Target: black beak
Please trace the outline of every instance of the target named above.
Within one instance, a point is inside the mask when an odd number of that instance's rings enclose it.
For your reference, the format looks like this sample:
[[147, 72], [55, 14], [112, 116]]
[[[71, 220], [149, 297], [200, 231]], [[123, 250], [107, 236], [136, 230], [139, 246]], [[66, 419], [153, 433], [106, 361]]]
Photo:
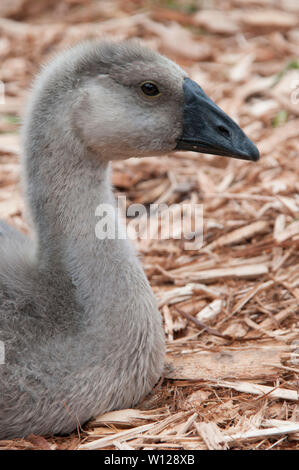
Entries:
[[239, 159], [254, 161], [258, 161], [260, 156], [257, 148], [234, 121], [215, 104], [204, 92], [200, 86], [189, 78], [185, 78], [183, 86], [184, 98], [183, 132], [177, 143], [176, 150], [186, 150], [210, 154], [226, 156]]

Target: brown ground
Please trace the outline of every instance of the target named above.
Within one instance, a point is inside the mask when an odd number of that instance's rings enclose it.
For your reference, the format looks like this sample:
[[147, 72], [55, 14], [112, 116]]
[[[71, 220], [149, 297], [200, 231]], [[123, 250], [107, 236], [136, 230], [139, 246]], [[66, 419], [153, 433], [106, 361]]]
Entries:
[[[114, 163], [113, 181], [117, 192], [127, 195], [129, 202], [151, 203], [155, 202], [204, 204], [204, 244], [201, 250], [185, 250], [181, 240], [137, 240], [148, 277], [159, 301], [167, 338], [168, 366], [164, 379], [137, 409], [117, 411], [100, 417], [67, 438], [29, 436], [27, 440], [1, 441], [0, 448], [35, 449], [113, 448], [122, 449], [213, 449], [229, 447], [233, 449], [295, 449], [299, 441], [298, 387], [299, 383], [299, 268], [299, 179], [299, 4], [297, 0], [159, 0], [105, 0], [101, 1], [83, 0], [2, 0], [0, 7], [0, 79], [5, 83], [6, 101], [0, 108], [0, 216], [25, 232], [27, 227], [23, 217], [23, 205], [19, 190], [19, 157], [18, 124], [32, 76], [54, 51], [88, 37], [138, 38], [180, 63], [217, 103], [240, 123], [246, 132], [258, 145], [262, 155], [258, 164], [185, 152], [163, 157]], [[193, 320], [205, 323], [205, 330]]]

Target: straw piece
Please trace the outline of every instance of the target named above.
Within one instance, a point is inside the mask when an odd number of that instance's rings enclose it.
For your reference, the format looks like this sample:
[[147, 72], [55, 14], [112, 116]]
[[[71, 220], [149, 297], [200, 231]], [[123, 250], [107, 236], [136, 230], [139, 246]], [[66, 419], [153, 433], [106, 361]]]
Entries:
[[201, 311], [196, 314], [196, 318], [200, 321], [205, 321], [214, 319], [221, 312], [222, 308], [223, 301], [220, 299], [216, 299], [208, 305], [201, 310]]
[[237, 391], [257, 395], [261, 395], [261, 396], [265, 395], [276, 398], [286, 400], [296, 401], [299, 399], [299, 395], [297, 391], [293, 390], [286, 389], [280, 388], [272, 388], [268, 386], [258, 385], [259, 384], [254, 384], [247, 382], [237, 382], [217, 381], [217, 384], [212, 384], [213, 387], [218, 387], [218, 386], [227, 388], [231, 388]]
[[[280, 365], [284, 350], [271, 345], [266, 349], [257, 348], [231, 349], [224, 349], [218, 352], [214, 352], [202, 351], [198, 353], [190, 352], [183, 355], [181, 354], [177, 355], [169, 353], [166, 360], [170, 367], [166, 374], [167, 378], [183, 380], [205, 380], [209, 381], [212, 378], [222, 380], [234, 377], [238, 379], [250, 378], [255, 379], [269, 377], [273, 377], [275, 369], [274, 365]], [[264, 367], [265, 362], [271, 362], [274, 367]], [[235, 386], [235, 382], [231, 385]]]
[[255, 235], [267, 231], [268, 227], [268, 223], [265, 221], [258, 221], [241, 228], [240, 228], [220, 237], [216, 240], [205, 247], [207, 249], [212, 250], [219, 247], [239, 242], [245, 239], [250, 238]]
[[228, 268], [221, 268], [201, 271], [189, 277], [193, 280], [202, 281], [209, 281], [209, 282], [227, 278], [243, 278], [248, 279], [257, 277], [268, 273], [268, 267], [263, 264], [258, 264], [254, 265], [250, 265], [240, 266]]
[[285, 425], [285, 426], [269, 428], [261, 430], [254, 430], [241, 433], [237, 433], [230, 436], [225, 436], [222, 442], [227, 443], [227, 444], [232, 443], [236, 441], [251, 439], [261, 439], [286, 434], [299, 433], [299, 423], [295, 423], [292, 425]]
[[94, 440], [85, 444], [80, 445], [78, 448], [80, 450], [94, 450], [104, 448], [110, 445], [113, 445], [113, 442], [123, 439], [129, 439], [135, 437], [135, 435], [146, 432], [147, 431], [154, 427], [156, 423], [151, 423], [145, 425], [122, 431], [103, 438]]

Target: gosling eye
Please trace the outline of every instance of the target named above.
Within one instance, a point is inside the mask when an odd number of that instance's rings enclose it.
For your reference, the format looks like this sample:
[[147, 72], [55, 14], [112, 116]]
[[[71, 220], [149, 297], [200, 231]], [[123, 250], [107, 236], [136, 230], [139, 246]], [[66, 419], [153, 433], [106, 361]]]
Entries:
[[145, 81], [140, 84], [140, 88], [143, 94], [147, 96], [148, 97], [155, 98], [161, 95], [161, 93], [159, 90], [158, 86], [154, 83], [150, 81]]

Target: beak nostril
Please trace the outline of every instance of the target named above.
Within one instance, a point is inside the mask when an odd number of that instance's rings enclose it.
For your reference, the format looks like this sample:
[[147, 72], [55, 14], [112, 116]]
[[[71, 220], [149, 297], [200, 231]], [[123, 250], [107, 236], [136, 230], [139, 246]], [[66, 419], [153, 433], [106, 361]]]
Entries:
[[216, 127], [218, 128], [217, 129], [224, 137], [229, 138], [230, 138], [231, 134], [229, 130], [225, 127], [221, 125]]

